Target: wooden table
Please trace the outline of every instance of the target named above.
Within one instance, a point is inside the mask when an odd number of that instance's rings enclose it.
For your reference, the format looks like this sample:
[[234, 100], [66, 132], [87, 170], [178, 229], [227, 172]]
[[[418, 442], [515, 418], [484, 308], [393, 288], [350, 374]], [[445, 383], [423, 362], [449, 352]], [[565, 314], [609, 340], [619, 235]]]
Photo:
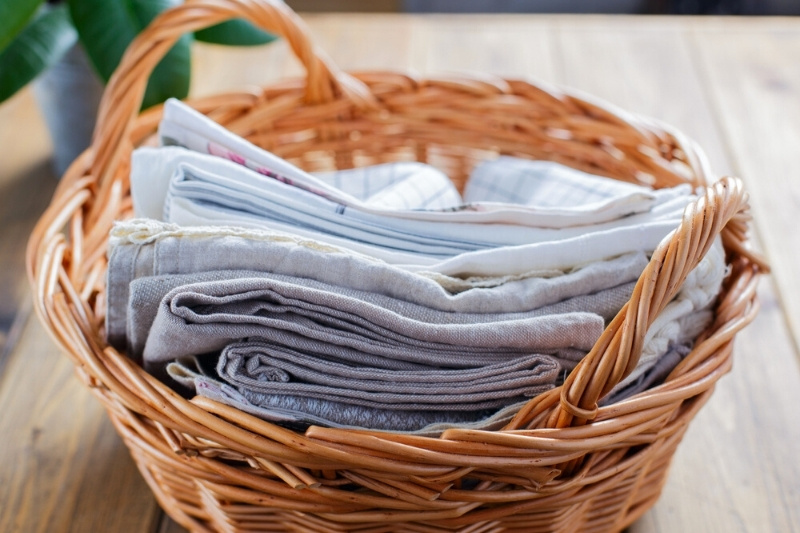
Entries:
[[[797, 230], [800, 188], [800, 20], [539, 16], [314, 15], [306, 18], [318, 42], [344, 69], [411, 69], [424, 73], [467, 70], [509, 76], [529, 76], [589, 92], [626, 108], [670, 122], [700, 142], [718, 172], [742, 176], [752, 195], [756, 238], [774, 266], [774, 275], [761, 285], [762, 314], [738, 338], [734, 371], [720, 382], [714, 396], [695, 420], [678, 452], [662, 499], [630, 531], [775, 532], [800, 531], [800, 373], [797, 341], [800, 330], [800, 278], [793, 274], [800, 261], [800, 234]], [[3, 270], [0, 294], [0, 532], [173, 532], [182, 531], [162, 514], [100, 406], [72, 375], [72, 366], [59, 354], [29, 311], [20, 257], [25, 236], [54, 188], [45, 159], [51, 150], [30, 94], [25, 92], [0, 107], [0, 223], [0, 254]], [[193, 93], [205, 94], [244, 84], [257, 84], [300, 72], [282, 42], [265, 48], [243, 50], [197, 47]]]

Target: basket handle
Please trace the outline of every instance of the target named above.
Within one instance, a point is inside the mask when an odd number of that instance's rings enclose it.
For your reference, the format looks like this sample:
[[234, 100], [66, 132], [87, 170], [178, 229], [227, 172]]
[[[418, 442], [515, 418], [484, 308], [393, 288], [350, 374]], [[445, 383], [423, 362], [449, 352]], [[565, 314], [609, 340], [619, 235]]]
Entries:
[[698, 264], [708, 251], [717, 235], [721, 233], [726, 250], [740, 254], [766, 273], [769, 269], [766, 261], [744, 245], [750, 217], [748, 198], [741, 181], [737, 178], [725, 177], [706, 189], [705, 193], [685, 209], [680, 226], [659, 245], [635, 286], [632, 296], [605, 330], [595, 345], [571, 373], [561, 387], [560, 402], [554, 406], [546, 423], [547, 427], [579, 426], [594, 418], [598, 408], [597, 401], [608, 393], [635, 368], [639, 359], [647, 331], [657, 316], [680, 289], [687, 276]]
[[185, 3], [162, 13], [143, 30], [130, 45], [109, 82], [101, 102], [91, 148], [92, 156], [91, 173], [99, 182], [98, 198], [105, 198], [104, 192], [110, 189], [114, 175], [126, 150], [127, 139], [140, 108], [148, 78], [153, 69], [181, 35], [231, 19], [242, 18], [267, 31], [285, 38], [307, 72], [305, 96], [307, 102], [313, 104], [330, 102], [344, 95], [361, 108], [375, 107], [375, 100], [366, 85], [338, 69], [312, 42], [307, 28], [302, 19], [280, 0], [187, 0]]

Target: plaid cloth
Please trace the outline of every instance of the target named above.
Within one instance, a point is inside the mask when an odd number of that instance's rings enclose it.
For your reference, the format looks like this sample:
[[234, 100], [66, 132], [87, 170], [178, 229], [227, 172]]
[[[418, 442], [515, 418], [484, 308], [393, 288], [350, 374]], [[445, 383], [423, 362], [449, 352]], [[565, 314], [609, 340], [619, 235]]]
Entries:
[[[507, 224], [490, 224], [440, 221], [436, 222], [399, 218], [348, 207], [323, 197], [252, 171], [231, 161], [177, 147], [139, 149], [134, 153], [132, 181], [136, 214], [164, 219], [185, 226], [216, 224], [270, 229], [304, 236], [378, 257], [394, 264], [427, 265], [469, 252], [555, 241], [565, 241], [585, 234], [621, 230], [625, 232], [655, 225], [659, 228], [652, 246], [678, 223], [688, 197], [688, 187], [654, 191], [658, 202], [648, 212], [593, 225], [561, 228], [544, 228]], [[393, 181], [404, 189], [407, 185], [396, 176], [411, 173], [430, 176], [435, 180], [441, 174], [430, 167], [417, 163], [400, 163], [337, 173], [340, 179], [347, 179], [351, 172], [362, 176], [367, 169], [386, 183]], [[495, 168], [500, 175], [507, 162], [515, 165], [518, 160], [502, 158], [483, 167]], [[619, 240], [625, 235], [615, 234]]]
[[566, 227], [611, 221], [630, 214], [646, 212], [657, 202], [657, 194], [647, 188], [590, 175], [555, 163], [504, 157], [480, 165], [471, 177], [463, 200], [446, 176], [431, 167], [414, 163], [383, 165], [348, 171], [312, 175], [239, 137], [177, 100], [168, 100], [158, 132], [163, 144], [183, 146], [197, 152], [209, 154], [230, 160], [260, 174], [327, 199], [338, 204], [367, 212], [408, 219], [459, 222], [502, 223], [547, 227]]
[[623, 216], [637, 212], [650, 200], [656, 200], [653, 191], [645, 188], [605, 177], [591, 175], [554, 162], [544, 161], [534, 161], [512, 157], [504, 156], [495, 160], [484, 162], [473, 171], [466, 185], [463, 199], [467, 204], [492, 203], [518, 204], [558, 212], [565, 210], [586, 211], [619, 209], [618, 213]]

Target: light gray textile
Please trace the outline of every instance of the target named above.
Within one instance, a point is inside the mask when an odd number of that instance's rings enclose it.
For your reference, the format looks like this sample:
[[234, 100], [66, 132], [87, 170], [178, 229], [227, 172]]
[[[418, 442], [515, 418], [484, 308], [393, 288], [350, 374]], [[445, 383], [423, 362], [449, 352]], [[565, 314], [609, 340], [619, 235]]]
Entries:
[[666, 378], [672, 371], [683, 359], [687, 355], [691, 352], [691, 346], [688, 344], [679, 344], [681, 345], [671, 346], [666, 353], [660, 356], [652, 367], [621, 389], [614, 391], [601, 401], [601, 405], [608, 405], [622, 401], [663, 383]]
[[[134, 360], [140, 360], [148, 336], [163, 298], [175, 288], [201, 282], [254, 278], [273, 279], [321, 290], [341, 293], [358, 300], [380, 306], [393, 312], [415, 315], [421, 320], [427, 320], [435, 310], [404, 300], [368, 292], [334, 286], [306, 278], [251, 271], [213, 271], [193, 274], [174, 274], [139, 278], [131, 283], [126, 323], [118, 326], [127, 325], [127, 352]], [[530, 311], [515, 313], [456, 313], [444, 311], [438, 314], [451, 323], [486, 322], [501, 320], [520, 319], [546, 315], [556, 315], [578, 311], [594, 313], [600, 316], [606, 321], [610, 320], [629, 298], [634, 286], [633, 281], [617, 286], [539, 307], [534, 306]], [[568, 361], [577, 361], [569, 356]], [[579, 351], [576, 355], [584, 353]]]
[[263, 419], [302, 431], [311, 425], [337, 428], [381, 430], [429, 436], [437, 436], [447, 429], [453, 428], [497, 430], [511, 420], [525, 401], [517, 402], [497, 410], [463, 411], [456, 410], [442, 411], [423, 411], [380, 409], [306, 397], [252, 393], [249, 399], [234, 387], [221, 381], [215, 377], [198, 373], [197, 369], [181, 363], [170, 363], [168, 367], [169, 376], [200, 395], [233, 407]]
[[[428, 270], [456, 276], [497, 276], [522, 273], [519, 269], [565, 269], [636, 251], [650, 252], [679, 224], [685, 206], [694, 198], [688, 185], [657, 191], [587, 175], [560, 165], [505, 157], [483, 163], [476, 171], [476, 187], [495, 197], [501, 188], [506, 196], [518, 188], [522, 193], [517, 204], [486, 202], [461, 206], [446, 202], [430, 211], [429, 200], [440, 199], [439, 183], [448, 181], [441, 173], [425, 177], [413, 176], [405, 180], [376, 180], [390, 184], [374, 196], [361, 191], [359, 198], [321, 180], [254, 146], [178, 102], [168, 102], [159, 131], [163, 140], [190, 148], [144, 149], [134, 157], [132, 182], [141, 177], [146, 185], [133, 184], [135, 196], [147, 197], [150, 191], [163, 191], [162, 181], [171, 179], [163, 211], [170, 221], [184, 226], [229, 225], [296, 235], [370, 255], [409, 270]], [[498, 212], [524, 213], [524, 217], [496, 218]], [[158, 186], [146, 187], [147, 180], [158, 180]], [[364, 176], [381, 171], [372, 167]]]
[[[557, 231], [561, 233], [551, 238], [539, 238], [512, 245], [436, 254], [389, 247], [329, 234], [300, 226], [278, 223], [265, 224], [263, 220], [241, 211], [227, 209], [221, 217], [219, 208], [201, 203], [195, 203], [177, 197], [171, 205], [170, 222], [186, 228], [214, 225], [259, 230], [288, 237], [298, 237], [348, 250], [393, 264], [410, 271], [434, 271], [453, 276], [500, 276], [519, 273], [534, 269], [564, 269], [638, 251], [651, 252], [680, 224], [681, 216], [688, 200], [675, 202], [677, 210], [648, 221], [640, 221], [626, 218], [611, 227], [600, 225], [579, 234], [574, 234], [574, 228], [559, 230], [540, 230], [540, 232]], [[508, 233], [504, 229], [501, 235]]]
[[604, 324], [603, 318], [593, 313], [577, 312], [521, 318], [517, 316], [455, 314], [432, 310], [400, 301], [395, 311], [356, 299], [345, 293], [335, 293], [265, 278], [252, 278], [205, 282], [179, 287], [164, 296], [146, 342], [144, 356], [146, 366], [218, 350], [242, 338], [259, 337], [307, 352], [329, 354], [353, 364], [378, 366], [382, 360], [451, 368], [465, 368], [484, 365], [524, 354], [539, 353], [555, 353], [564, 348], [588, 351], [602, 332]]
[[390, 410], [471, 411], [499, 408], [514, 402], [508, 400], [534, 396], [553, 387], [561, 366], [550, 356], [534, 354], [475, 368], [457, 369], [422, 368], [418, 370], [395, 370], [358, 365], [354, 366], [320, 357], [311, 357], [307, 354], [258, 339], [230, 344], [223, 349], [217, 364], [217, 373], [226, 382], [234, 386], [249, 399], [254, 394], [297, 396]]
[[[314, 175], [318, 179], [337, 190], [345, 197], [352, 197], [358, 202], [389, 206], [422, 207], [433, 205], [441, 207], [460, 202], [460, 196], [448, 178], [432, 166], [416, 162], [396, 162]], [[223, 154], [217, 156], [186, 149], [179, 146], [156, 147], [140, 147], [133, 151], [131, 165], [131, 192], [136, 216], [159, 219], [163, 215], [170, 182], [179, 163], [188, 163], [204, 169], [222, 170], [225, 175], [234, 163], [237, 170], [234, 174], [239, 175], [241, 171], [251, 171]], [[306, 189], [286, 184], [294, 189], [293, 193], [307, 193]], [[255, 170], [263, 179], [283, 183]], [[393, 200], [385, 201], [388, 195], [399, 195]]]
[[[440, 311], [476, 313], [504, 313], [529, 311], [583, 295], [598, 293], [636, 280], [648, 261], [643, 253], [635, 253], [561, 272], [532, 272], [518, 276], [460, 279], [436, 273], [412, 273], [377, 260], [332, 247], [323, 247], [303, 239], [275, 237], [259, 232], [214, 228], [203, 231], [197, 228], [180, 228], [153, 221], [130, 221], [116, 224], [111, 234], [109, 257], [106, 330], [109, 343], [123, 350], [128, 342], [128, 327], [132, 323], [127, 310], [131, 301], [134, 309], [144, 308], [147, 301], [158, 300], [177, 285], [159, 281], [165, 289], [157, 298], [146, 293], [132, 301], [130, 284], [139, 278], [220, 271], [257, 271], [297, 277], [378, 295], [384, 295]], [[621, 307], [625, 302], [616, 297], [602, 307], [587, 301], [587, 310], [608, 318], [610, 306]], [[215, 274], [210, 277], [198, 277], [195, 281], [218, 280], [220, 276]], [[142, 352], [142, 343], [138, 341], [131, 355]], [[143, 326], [149, 328], [152, 319]]]

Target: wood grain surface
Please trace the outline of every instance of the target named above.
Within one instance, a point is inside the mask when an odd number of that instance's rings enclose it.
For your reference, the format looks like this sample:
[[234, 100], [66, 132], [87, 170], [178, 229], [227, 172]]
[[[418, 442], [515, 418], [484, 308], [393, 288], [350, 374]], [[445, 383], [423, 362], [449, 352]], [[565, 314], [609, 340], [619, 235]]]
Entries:
[[[412, 70], [425, 74], [463, 71], [512, 77], [531, 77], [594, 94], [630, 111], [662, 119], [698, 140], [718, 172], [743, 177], [752, 195], [757, 239], [776, 271], [761, 287], [762, 312], [738, 338], [733, 372], [720, 381], [714, 395], [694, 421], [674, 459], [670, 476], [659, 503], [630, 529], [634, 532], [800, 532], [800, 428], [795, 413], [800, 403], [800, 367], [796, 340], [800, 329], [800, 282], [793, 269], [800, 261], [800, 233], [793, 228], [800, 203], [800, 182], [797, 162], [800, 143], [800, 20], [575, 16], [308, 15], [306, 19], [320, 46], [344, 69]], [[57, 352], [34, 318], [7, 342], [5, 367], [0, 367], [0, 532], [51, 532], [84, 531], [177, 533], [183, 530], [163, 516], [98, 403], [73, 374], [70, 362]], [[14, 291], [22, 284], [22, 271], [4, 265], [20, 264], [22, 239], [8, 237], [8, 224], [31, 225], [48, 197], [47, 180], [31, 178], [46, 173], [49, 144], [41, 140], [43, 129], [27, 92], [0, 107], [0, 146], [18, 146], [0, 159], [0, 206], [8, 205], [4, 191], [14, 189], [14, 198], [28, 198], [27, 207], [1, 212], [4, 232], [0, 252], [4, 271], [0, 278], [0, 314], [8, 304], [14, 317], [26, 309]], [[231, 50], [208, 46], [196, 47], [193, 94], [209, 94], [246, 84], [258, 84], [301, 73], [282, 42], [264, 48]]]
[[24, 315], [19, 312], [28, 293], [24, 275], [24, 260], [21, 252], [38, 215], [48, 204], [56, 183], [48, 158], [52, 148], [49, 137], [29, 91], [24, 91], [0, 107], [0, 144], [3, 154], [0, 158], [0, 263], [2, 270], [0, 277], [0, 373], [16, 337], [22, 330]]

